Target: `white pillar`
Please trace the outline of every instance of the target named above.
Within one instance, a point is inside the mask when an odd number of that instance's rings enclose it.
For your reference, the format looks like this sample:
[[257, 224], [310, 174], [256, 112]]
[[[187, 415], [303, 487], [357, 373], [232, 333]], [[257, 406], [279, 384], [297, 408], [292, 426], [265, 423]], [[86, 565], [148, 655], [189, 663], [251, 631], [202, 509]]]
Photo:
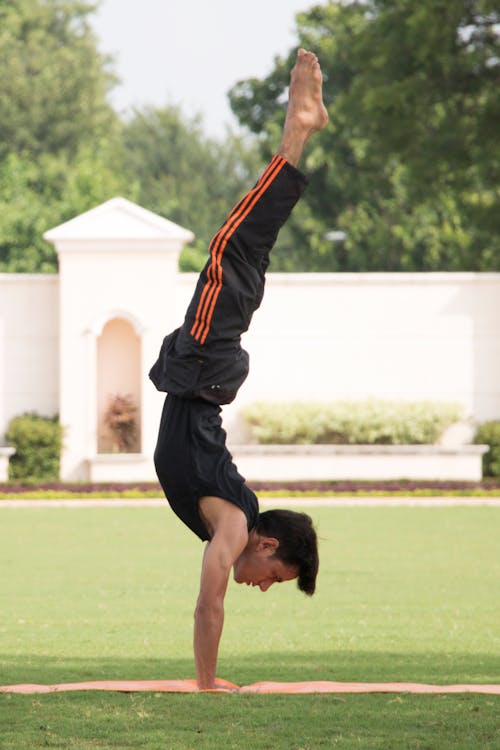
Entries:
[[[148, 372], [157, 355], [163, 336], [179, 323], [175, 319], [178, 258], [183, 245], [193, 239], [192, 233], [122, 198], [115, 198], [46, 233], [44, 237], [55, 244], [60, 266], [60, 419], [66, 431], [61, 466], [61, 478], [68, 481], [85, 481], [90, 478], [97, 448], [97, 405], [96, 320], [101, 328], [110, 319], [121, 316], [132, 322], [141, 339], [142, 374], [141, 395], [142, 470], [146, 479], [154, 475], [152, 463], [162, 399], [148, 379]], [[125, 474], [117, 463], [116, 475], [106, 478], [118, 480]]]

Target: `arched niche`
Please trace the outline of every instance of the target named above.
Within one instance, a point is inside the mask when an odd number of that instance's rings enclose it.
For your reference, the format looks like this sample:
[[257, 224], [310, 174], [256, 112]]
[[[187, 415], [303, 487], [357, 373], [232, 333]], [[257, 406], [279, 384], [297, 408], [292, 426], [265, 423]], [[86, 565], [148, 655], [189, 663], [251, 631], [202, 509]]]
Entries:
[[[134, 322], [124, 317], [114, 317], [103, 324], [97, 336], [97, 448], [98, 453], [115, 453], [120, 452], [141, 453], [141, 336]], [[134, 430], [112, 430], [106, 417], [111, 407], [126, 421], [127, 413], [134, 424]]]

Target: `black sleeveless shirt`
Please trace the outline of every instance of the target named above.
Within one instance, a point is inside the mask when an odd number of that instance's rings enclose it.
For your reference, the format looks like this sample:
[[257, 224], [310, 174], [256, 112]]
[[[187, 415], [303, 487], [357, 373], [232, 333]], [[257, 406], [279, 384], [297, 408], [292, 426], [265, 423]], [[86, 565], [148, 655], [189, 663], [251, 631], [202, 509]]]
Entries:
[[169, 504], [180, 519], [203, 541], [209, 540], [210, 536], [199, 514], [198, 504], [201, 497], [206, 496], [219, 497], [235, 504], [245, 514], [249, 531], [257, 524], [259, 511], [257, 498], [245, 483], [245, 479], [239, 474], [226, 445], [226, 433], [222, 426], [220, 406], [200, 398], [182, 398], [169, 393], [165, 400], [155, 454], [155, 465], [158, 477]]

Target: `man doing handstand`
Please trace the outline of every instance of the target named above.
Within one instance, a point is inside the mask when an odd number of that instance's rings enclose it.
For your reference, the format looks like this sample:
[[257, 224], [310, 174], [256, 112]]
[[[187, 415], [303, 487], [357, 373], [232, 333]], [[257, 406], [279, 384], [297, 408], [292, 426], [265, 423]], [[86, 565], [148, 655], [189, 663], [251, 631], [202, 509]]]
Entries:
[[248, 356], [241, 346], [241, 334], [248, 329], [252, 316], [262, 300], [269, 255], [279, 232], [308, 183], [297, 167], [305, 145], [312, 134], [327, 125], [327, 113], [322, 100], [322, 74], [315, 54], [300, 49], [291, 75], [288, 104], [281, 146], [253, 189], [238, 202], [210, 244], [210, 256], [200, 278], [182, 326], [164, 339], [158, 359], [149, 374], [157, 389], [168, 393], [163, 408], [155, 457], [157, 475], [172, 509], [199, 538], [208, 542], [204, 551], [194, 627], [194, 651], [198, 688], [214, 689], [219, 642], [223, 628], [225, 594], [232, 568], [235, 581], [268, 590], [274, 583], [298, 579], [298, 587], [310, 596], [314, 593], [318, 566], [317, 537], [308, 515], [285, 510], [272, 510], [259, 514], [257, 499], [238, 472], [226, 447], [226, 434], [222, 427], [220, 405], [231, 402], [248, 373]]

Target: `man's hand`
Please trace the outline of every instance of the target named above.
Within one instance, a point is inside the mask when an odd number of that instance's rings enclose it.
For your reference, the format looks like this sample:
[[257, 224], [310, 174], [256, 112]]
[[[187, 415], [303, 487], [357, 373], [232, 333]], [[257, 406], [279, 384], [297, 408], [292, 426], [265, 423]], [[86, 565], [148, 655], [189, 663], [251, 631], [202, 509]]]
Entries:
[[216, 678], [214, 684], [214, 688], [208, 689], [200, 689], [201, 692], [230, 693], [239, 692], [240, 689], [238, 685], [227, 681], [220, 678]]
[[205, 497], [200, 500], [200, 512], [209, 530], [212, 534], [212, 538], [206, 547], [203, 559], [199, 594], [195, 612], [194, 637], [194, 651], [198, 688], [202, 690], [211, 690], [219, 688], [215, 680], [218, 650], [224, 619], [224, 599], [232, 566], [245, 547], [248, 541], [247, 521], [244, 513], [235, 505], [219, 498]]

